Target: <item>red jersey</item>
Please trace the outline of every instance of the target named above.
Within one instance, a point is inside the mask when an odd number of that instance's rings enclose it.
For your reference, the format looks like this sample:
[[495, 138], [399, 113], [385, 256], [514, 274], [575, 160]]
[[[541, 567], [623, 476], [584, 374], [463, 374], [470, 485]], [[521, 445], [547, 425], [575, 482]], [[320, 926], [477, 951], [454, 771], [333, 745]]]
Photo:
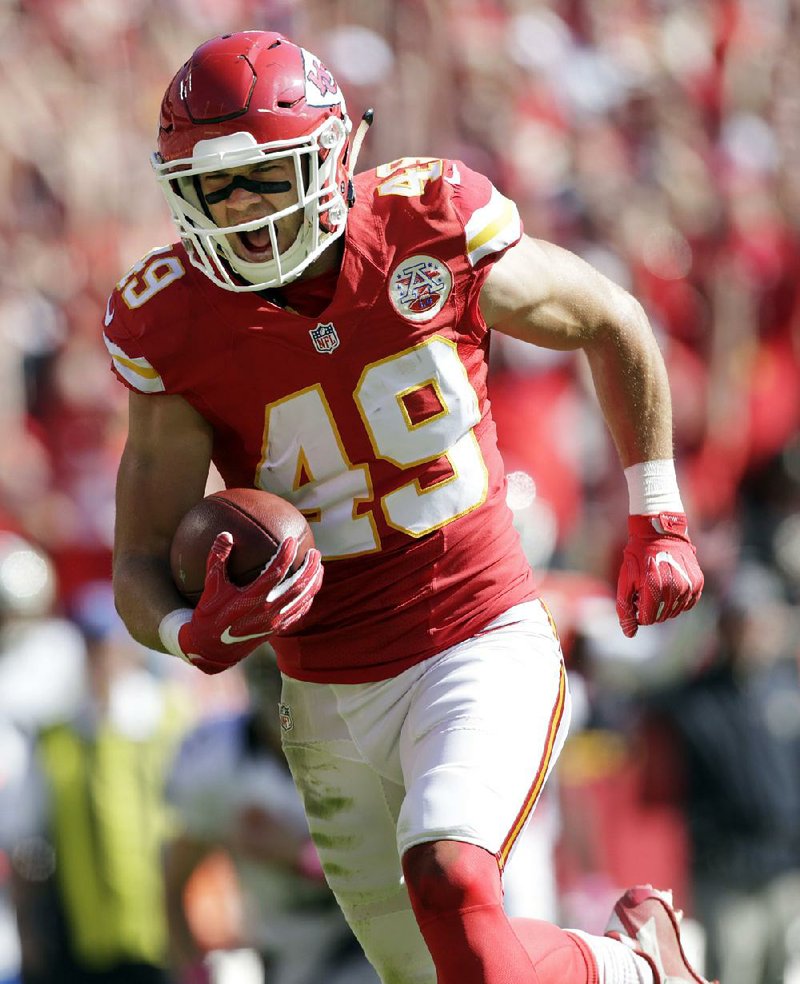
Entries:
[[325, 563], [324, 582], [301, 629], [272, 639], [283, 672], [314, 682], [359, 682], [386, 678], [471, 636], [512, 605], [535, 597], [532, 577], [505, 501], [505, 478], [486, 390], [488, 331], [478, 307], [479, 293], [493, 262], [522, 235], [517, 209], [485, 179], [458, 162], [406, 158], [357, 176], [355, 205], [349, 213], [340, 275], [331, 302], [318, 317], [304, 317], [253, 292], [225, 292], [191, 265], [182, 244], [149, 253], [117, 286], [107, 305], [105, 336], [117, 377], [136, 392], [180, 394], [211, 423], [214, 433], [213, 460], [228, 487], [257, 486], [288, 499], [305, 514]]

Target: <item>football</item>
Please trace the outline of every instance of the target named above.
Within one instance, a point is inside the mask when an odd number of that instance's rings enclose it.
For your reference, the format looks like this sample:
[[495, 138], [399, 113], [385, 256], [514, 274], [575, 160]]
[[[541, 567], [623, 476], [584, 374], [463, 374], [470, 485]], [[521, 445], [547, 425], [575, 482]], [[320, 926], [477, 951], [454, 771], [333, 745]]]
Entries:
[[195, 606], [203, 590], [207, 558], [216, 535], [223, 531], [231, 532], [233, 547], [227, 565], [228, 576], [233, 583], [242, 586], [255, 579], [275, 554], [280, 543], [290, 535], [298, 541], [298, 550], [292, 573], [300, 566], [309, 548], [314, 546], [313, 536], [305, 518], [292, 504], [276, 495], [253, 488], [231, 488], [208, 495], [186, 513], [175, 532], [171, 545], [170, 562], [173, 578], [182, 595]]

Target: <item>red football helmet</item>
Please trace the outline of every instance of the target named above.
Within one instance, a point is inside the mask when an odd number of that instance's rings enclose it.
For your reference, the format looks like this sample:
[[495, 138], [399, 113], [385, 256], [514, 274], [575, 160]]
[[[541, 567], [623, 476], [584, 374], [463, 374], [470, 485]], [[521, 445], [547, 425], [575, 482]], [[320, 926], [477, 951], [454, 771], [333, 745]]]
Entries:
[[[260, 290], [286, 283], [295, 278], [344, 232], [347, 215], [348, 172], [346, 167], [351, 126], [339, 84], [316, 56], [277, 33], [251, 31], [216, 37], [200, 46], [172, 79], [162, 102], [157, 150], [151, 162], [193, 264], [219, 286], [234, 291]], [[280, 158], [294, 159], [298, 202], [272, 215], [222, 229], [214, 223], [199, 191], [197, 175]], [[272, 256], [264, 262], [250, 262], [236, 255], [227, 236], [266, 227], [272, 244]], [[279, 254], [275, 222], [297, 210], [304, 210], [303, 222], [293, 244]]]

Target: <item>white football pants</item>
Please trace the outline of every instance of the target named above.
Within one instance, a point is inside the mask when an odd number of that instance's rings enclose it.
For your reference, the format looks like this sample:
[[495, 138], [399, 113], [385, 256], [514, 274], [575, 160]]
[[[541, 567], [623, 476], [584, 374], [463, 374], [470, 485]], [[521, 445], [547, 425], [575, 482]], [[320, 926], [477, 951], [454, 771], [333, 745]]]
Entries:
[[281, 713], [284, 747], [327, 878], [350, 925], [385, 984], [436, 984], [432, 961], [416, 925], [402, 877], [400, 858], [413, 845], [441, 839], [453, 839], [476, 844], [495, 854], [502, 869], [533, 808], [567, 735], [570, 703], [562, 656], [550, 617], [541, 601], [515, 606], [475, 636], [387, 680], [362, 684], [315, 684], [284, 678]]

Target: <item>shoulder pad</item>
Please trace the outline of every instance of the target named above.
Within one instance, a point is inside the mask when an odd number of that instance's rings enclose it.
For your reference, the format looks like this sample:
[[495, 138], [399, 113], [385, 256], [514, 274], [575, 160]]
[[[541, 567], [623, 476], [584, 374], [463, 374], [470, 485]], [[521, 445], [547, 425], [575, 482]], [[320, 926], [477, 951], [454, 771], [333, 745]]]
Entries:
[[470, 265], [475, 267], [485, 258], [502, 252], [518, 241], [522, 233], [522, 223], [515, 203], [501, 194], [485, 176], [471, 169], [461, 161], [420, 157], [399, 159], [380, 166], [364, 175], [363, 192], [374, 195], [374, 199], [399, 222], [419, 222], [435, 227], [440, 236], [458, 238]]

